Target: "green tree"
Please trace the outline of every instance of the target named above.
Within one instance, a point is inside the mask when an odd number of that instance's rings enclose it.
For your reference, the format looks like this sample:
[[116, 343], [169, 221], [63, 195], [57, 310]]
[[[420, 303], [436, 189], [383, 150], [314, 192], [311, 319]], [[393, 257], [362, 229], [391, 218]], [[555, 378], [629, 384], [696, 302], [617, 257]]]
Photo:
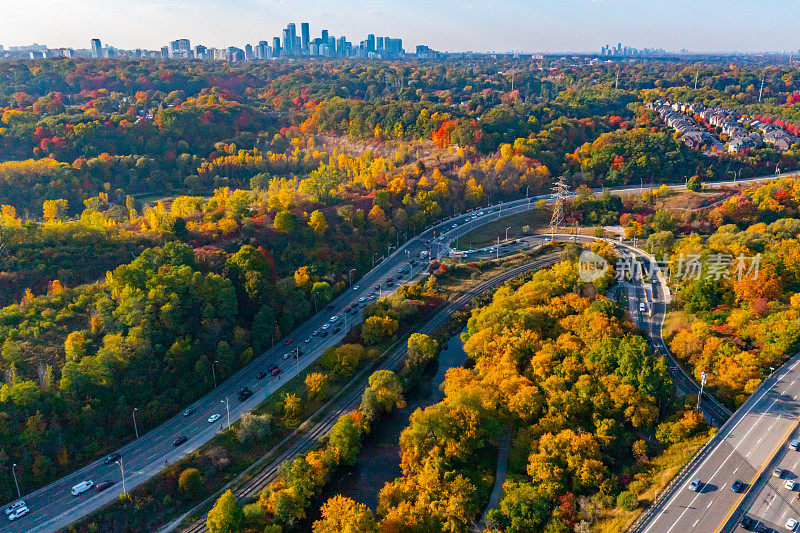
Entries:
[[207, 519], [207, 527], [211, 533], [238, 533], [242, 523], [243, 513], [232, 491], [230, 489], [223, 493], [209, 512]]
[[288, 234], [292, 232], [296, 225], [296, 218], [290, 211], [285, 210], [277, 213], [274, 219], [273, 226], [277, 231]]

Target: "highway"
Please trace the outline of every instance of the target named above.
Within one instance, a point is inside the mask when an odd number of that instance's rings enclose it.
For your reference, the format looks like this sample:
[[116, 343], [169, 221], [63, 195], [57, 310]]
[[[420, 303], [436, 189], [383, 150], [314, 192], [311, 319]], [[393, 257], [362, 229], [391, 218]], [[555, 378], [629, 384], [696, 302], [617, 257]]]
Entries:
[[[346, 314], [345, 309], [363, 297], [367, 299], [380, 283], [380, 295], [387, 295], [387, 277], [393, 277], [398, 283], [418, 278], [421, 272], [411, 267], [410, 262], [424, 250], [429, 250], [433, 258], [445, 256], [449, 248], [448, 244], [476, 228], [499, 218], [531, 209], [539, 199], [551, 200], [553, 195], [541, 195], [478, 209], [441, 222], [409, 240], [321, 311], [288, 335], [295, 342], [287, 347], [280, 342], [224, 381], [216, 388], [187, 408], [192, 412], [189, 416], [178, 414], [118, 450], [124, 470], [125, 489], [129, 490], [156, 475], [165, 465], [173, 463], [210, 440], [227, 424], [228, 416], [225, 403], [228, 399], [230, 423], [234, 422], [308, 366], [328, 348], [339, 341], [350, 326], [360, 320], [360, 313]], [[11, 532], [36, 532], [55, 531], [88, 514], [114, 499], [122, 493], [120, 464], [104, 464], [102, 457], [95, 462], [23, 497], [31, 512], [14, 522], [0, 524], [0, 530]], [[88, 491], [78, 496], [71, 496], [70, 488], [83, 480], [112, 480], [115, 484], [104, 492]], [[620, 195], [658, 188], [654, 185], [646, 187], [621, 187], [610, 189], [612, 193]], [[278, 377], [255, 378], [258, 372], [266, 371], [269, 364], [276, 364], [282, 371]], [[335, 324], [329, 320], [334, 316], [339, 317], [336, 323], [344, 325], [338, 334], [315, 335], [326, 324], [333, 324], [326, 331], [335, 330]], [[235, 392], [242, 387], [248, 387], [254, 392], [254, 396], [240, 403]], [[299, 345], [305, 354], [298, 359], [283, 356]], [[173, 445], [173, 439], [185, 436], [188, 441], [178, 446]], [[217, 413], [222, 417], [211, 425], [206, 419]], [[776, 177], [769, 177], [738, 181], [754, 183]], [[671, 185], [671, 189], [683, 189], [684, 185]], [[733, 182], [721, 182], [715, 185], [728, 186]]]

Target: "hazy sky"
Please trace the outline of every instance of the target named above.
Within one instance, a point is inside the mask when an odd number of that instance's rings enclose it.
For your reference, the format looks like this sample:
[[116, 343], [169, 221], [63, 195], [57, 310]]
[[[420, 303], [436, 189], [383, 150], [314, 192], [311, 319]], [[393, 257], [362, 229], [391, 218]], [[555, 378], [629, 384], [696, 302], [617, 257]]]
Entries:
[[186, 36], [194, 43], [218, 47], [270, 40], [289, 22], [309, 22], [313, 39], [324, 26], [335, 36], [344, 34], [356, 44], [368, 34], [403, 37], [406, 50], [422, 43], [443, 51], [597, 51], [603, 44], [620, 42], [637, 48], [654, 47], [676, 50], [684, 48], [694, 51], [783, 51], [800, 49], [800, 0], [393, 0], [176, 0], [160, 2], [152, 0], [0, 0], [0, 43], [6, 46], [34, 43], [86, 49], [92, 36], [117, 47], [158, 49], [169, 40]]

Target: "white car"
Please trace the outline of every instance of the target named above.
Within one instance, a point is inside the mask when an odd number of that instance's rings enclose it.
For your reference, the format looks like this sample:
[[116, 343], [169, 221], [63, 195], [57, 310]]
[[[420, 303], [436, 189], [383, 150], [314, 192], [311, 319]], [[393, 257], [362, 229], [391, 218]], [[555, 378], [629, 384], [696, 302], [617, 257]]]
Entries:
[[451, 226], [451, 228], [457, 228], [458, 224], [457, 223], [453, 223]]
[[367, 299], [364, 297], [360, 297], [358, 301], [360, 302], [358, 303], [361, 303], [365, 301]]
[[796, 488], [797, 484], [798, 483], [793, 480], [788, 480], [784, 483], [784, 487], [789, 490], [792, 491]]
[[283, 355], [283, 359], [286, 360], [289, 358], [289, 354], [288, 353]]
[[321, 329], [326, 330], [330, 327], [330, 324], [326, 323], [322, 325]]
[[785, 524], [785, 528], [790, 531], [795, 531], [797, 527], [798, 523], [798, 521], [797, 520], [793, 518], [789, 518]]
[[220, 419], [221, 415], [219, 414], [212, 414], [208, 419], [208, 423], [213, 423]]
[[353, 288], [354, 291], [357, 291], [360, 287], [359, 285], [355, 285]]
[[86, 480], [76, 485], [71, 488], [71, 495], [75, 496], [79, 495], [87, 491], [94, 486], [93, 480]]
[[335, 316], [330, 317], [329, 321], [332, 323], [336, 322], [339, 318], [339, 316], [337, 315], [333, 315]]
[[8, 515], [23, 507], [27, 507], [24, 501], [20, 499], [20, 500], [15, 501], [8, 505], [4, 510], [5, 514]]
[[24, 505], [18, 508], [10, 513], [9, 512], [8, 518], [11, 522], [29, 513], [29, 508]]
[[482, 216], [486, 213], [484, 211], [480, 211], [479, 213], [478, 211], [478, 216]]

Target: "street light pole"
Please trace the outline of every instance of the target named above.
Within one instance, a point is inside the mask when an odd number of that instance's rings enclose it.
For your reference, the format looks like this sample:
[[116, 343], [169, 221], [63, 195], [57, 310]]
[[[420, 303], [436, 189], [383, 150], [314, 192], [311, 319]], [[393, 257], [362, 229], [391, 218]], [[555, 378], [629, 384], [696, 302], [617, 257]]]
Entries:
[[217, 360], [213, 361], [211, 366], [213, 378], [214, 380], [214, 388], [218, 387], [217, 386], [217, 382], [215, 372], [215, 365], [219, 363], [219, 362], [220, 361]]
[[227, 417], [227, 424], [229, 429], [230, 427], [230, 421], [229, 402], [229, 397], [228, 399], [227, 395], [224, 401], [221, 400], [221, 403], [224, 403], [226, 407]]
[[507, 243], [508, 239], [508, 232], [511, 227], [507, 227], [505, 231], [505, 240]]
[[349, 281], [349, 285], [352, 286], [352, 273], [356, 271], [355, 267], [354, 269], [353, 267], [348, 273]]
[[134, 408], [132, 413], [135, 431], [136, 437], [137, 440], [139, 438], [137, 422], [136, 423], [136, 418], [135, 414], [138, 409], [139, 408]]
[[119, 466], [121, 471], [122, 482], [123, 488], [123, 495], [127, 495], [125, 481], [124, 471], [122, 462], [121, 457], [119, 460], [115, 461]]
[[499, 235], [497, 239], [496, 254], [496, 258], [499, 260], [500, 239]]
[[530, 186], [529, 184], [526, 188], [526, 200], [529, 196], [529, 190]]
[[701, 399], [702, 397], [704, 386], [706, 383], [707, 378], [707, 374], [705, 372], [701, 372], [701, 385], [700, 390], [698, 396], [698, 412], [700, 412]]
[[17, 468], [17, 464], [13, 464], [12, 467], [12, 473], [15, 483], [16, 488], [18, 495], [18, 499], [21, 499], [21, 495], [18, 483], [17, 477], [15, 471], [16, 466]]

